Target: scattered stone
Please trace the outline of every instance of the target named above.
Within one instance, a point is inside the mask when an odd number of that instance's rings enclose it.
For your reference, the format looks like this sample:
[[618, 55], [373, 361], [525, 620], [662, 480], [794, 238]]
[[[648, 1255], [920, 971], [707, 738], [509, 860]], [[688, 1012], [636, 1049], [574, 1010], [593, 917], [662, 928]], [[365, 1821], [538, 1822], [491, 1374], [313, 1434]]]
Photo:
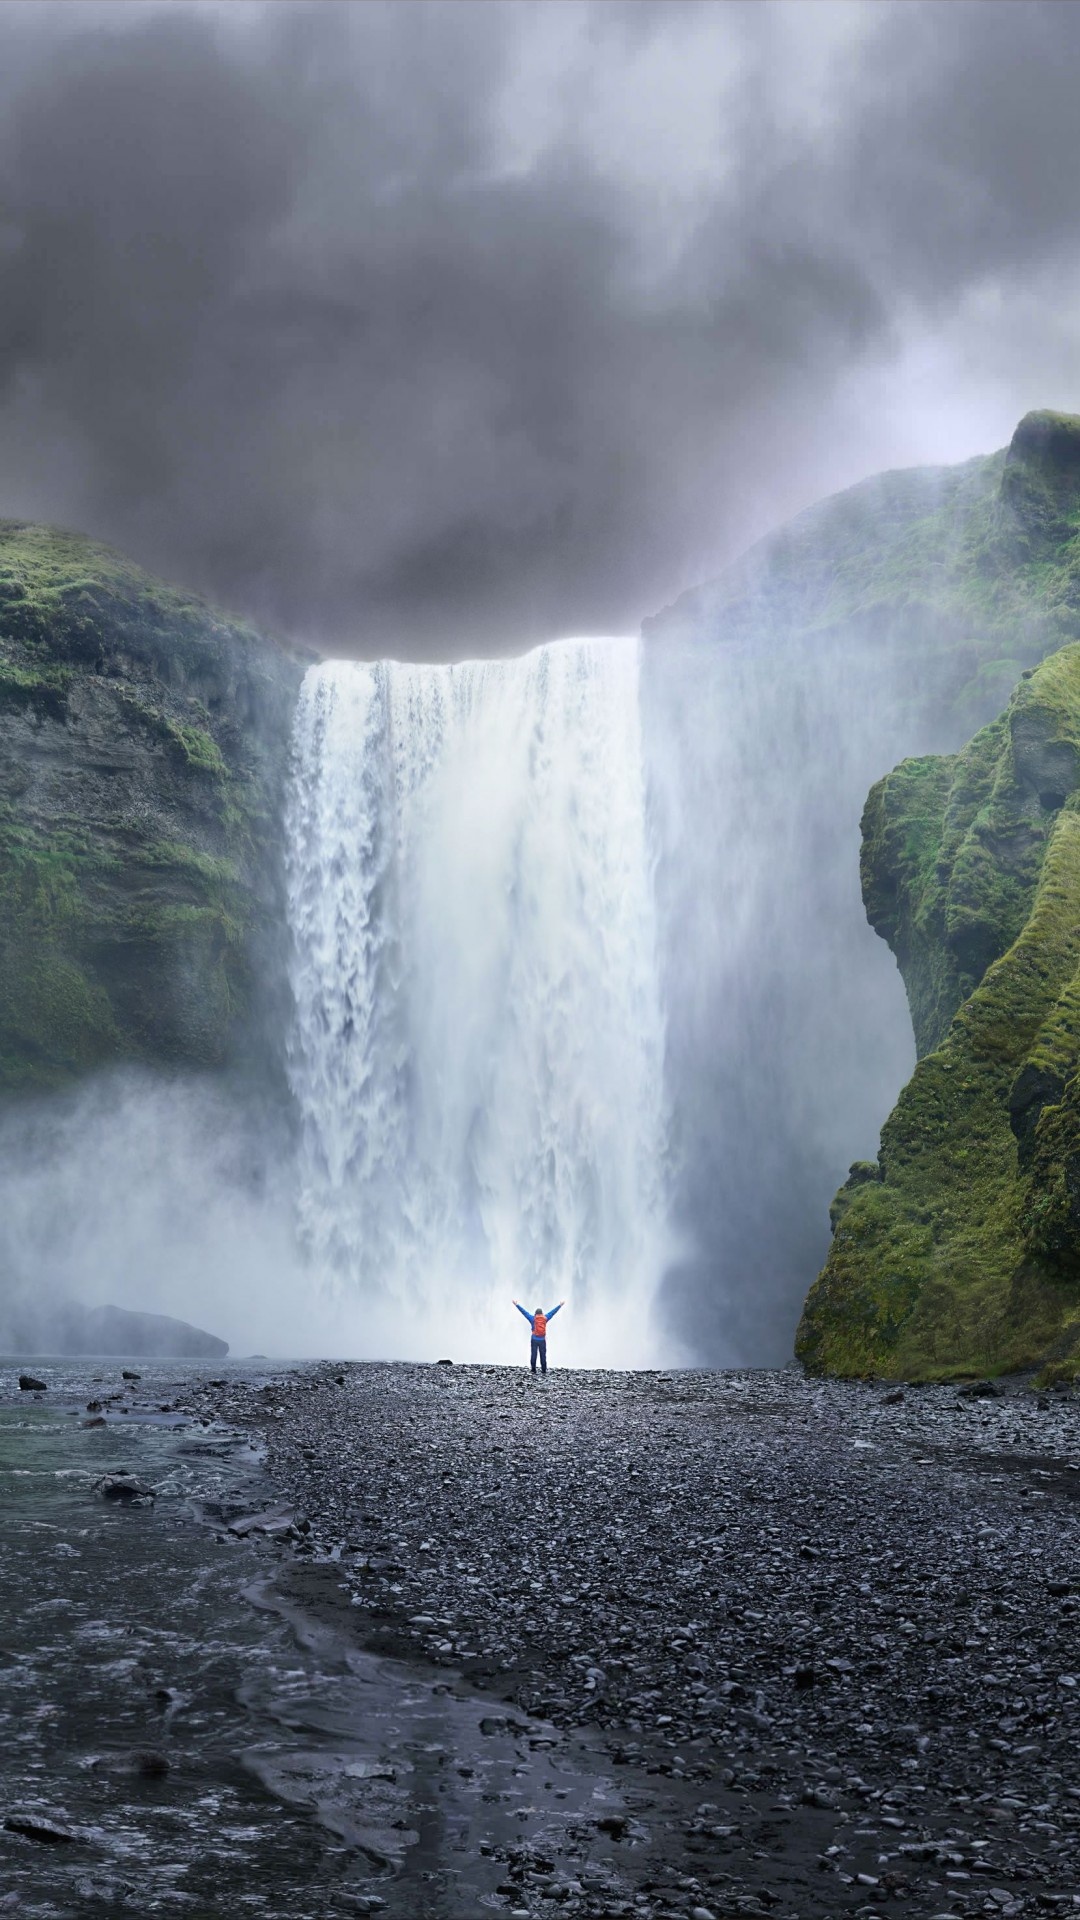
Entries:
[[21, 1391], [43, 1392], [47, 1390], [47, 1384], [33, 1376], [22, 1373], [19, 1377], [19, 1387]]
[[612, 1814], [600, 1817], [596, 1823], [598, 1830], [616, 1840], [620, 1840], [625, 1836], [629, 1823], [627, 1816], [620, 1814]]
[[5, 1829], [42, 1844], [55, 1845], [76, 1843], [79, 1837], [73, 1829], [52, 1818], [37, 1813], [17, 1811], [6, 1816], [4, 1822]]
[[273, 1537], [285, 1536], [295, 1527], [293, 1510], [281, 1508], [244, 1516], [229, 1522], [228, 1531], [241, 1539], [252, 1533], [260, 1533]]
[[[1027, 1920], [1072, 1898], [1073, 1837], [1080, 1826], [1080, 1683], [1075, 1654], [1080, 1594], [1067, 1558], [1080, 1486], [1080, 1403], [1070, 1394], [1040, 1413], [1030, 1392], [926, 1386], [891, 1400], [880, 1384], [807, 1380], [794, 1373], [550, 1374], [542, 1407], [518, 1371], [464, 1366], [451, 1396], [432, 1367], [357, 1364], [342, 1395], [335, 1367], [301, 1368], [271, 1389], [234, 1385], [227, 1416], [260, 1436], [276, 1486], [307, 1518], [287, 1532], [283, 1550], [332, 1565], [360, 1640], [489, 1696], [478, 1729], [529, 1754], [581, 1737], [617, 1771], [624, 1804], [583, 1821], [593, 1852], [571, 1879], [548, 1824], [555, 1794], [522, 1805], [523, 1835], [543, 1836], [556, 1868], [546, 1879], [533, 1852], [499, 1856], [505, 1897], [534, 1918], [686, 1920], [697, 1911], [818, 1920], [988, 1908]], [[1016, 1886], [1005, 1907], [984, 1888]]]
[[119, 1472], [104, 1476], [94, 1483], [92, 1490], [105, 1500], [125, 1504], [139, 1504], [145, 1501], [153, 1501], [156, 1496], [154, 1490], [143, 1485], [129, 1473]]
[[122, 1370], [122, 1379], [131, 1382], [140, 1382], [142, 1377], [141, 1373], [126, 1368]]

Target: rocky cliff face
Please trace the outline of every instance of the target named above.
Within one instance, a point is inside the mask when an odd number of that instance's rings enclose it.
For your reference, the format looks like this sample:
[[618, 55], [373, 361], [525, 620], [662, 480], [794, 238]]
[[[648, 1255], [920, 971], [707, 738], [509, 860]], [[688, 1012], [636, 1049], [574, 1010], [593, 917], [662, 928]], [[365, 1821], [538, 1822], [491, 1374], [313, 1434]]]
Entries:
[[883, 1130], [878, 1163], [858, 1163], [833, 1205], [833, 1248], [803, 1312], [796, 1351], [812, 1370], [922, 1377], [1039, 1366], [1075, 1374], [1080, 1363], [1080, 644], [1071, 644], [1025, 675], [1004, 713], [954, 756], [906, 761], [872, 790], [863, 819], [863, 887], [869, 918], [892, 947], [904, 976], [921, 1057]]
[[[646, 721], [654, 766], [674, 768], [676, 855], [657, 872], [665, 897], [668, 1059], [677, 1093], [676, 1226], [688, 1252], [665, 1286], [668, 1310], [708, 1358], [785, 1357], [809, 1280], [828, 1254], [827, 1198], [854, 1158], [870, 1152], [912, 1060], [907, 1009], [885, 947], [870, 935], [858, 887], [859, 822], [869, 785], [907, 755], [952, 754], [999, 713], [1025, 670], [1080, 635], [1079, 421], [1038, 413], [1021, 422], [1008, 449], [954, 468], [883, 474], [819, 504], [765, 541], [738, 565], [645, 626]], [[948, 902], [949, 944], [908, 895], [869, 881], [872, 920], [888, 937], [894, 920], [921, 1047], [934, 1044], [989, 962], [1020, 931], [1033, 854], [1017, 846], [1015, 875], [999, 874], [1003, 898], [980, 904], [974, 895], [993, 850], [975, 834], [960, 857]], [[952, 772], [937, 760], [921, 764], [889, 846], [912, 865], [939, 826]], [[1039, 775], [1046, 796], [1064, 793], [1062, 769], [1047, 764]]]
[[59, 1086], [109, 1060], [222, 1067], [245, 1054], [260, 991], [273, 992], [269, 952], [280, 924], [278, 823], [292, 709], [303, 663], [253, 632], [143, 574], [105, 547], [48, 528], [0, 522], [0, 1093]]

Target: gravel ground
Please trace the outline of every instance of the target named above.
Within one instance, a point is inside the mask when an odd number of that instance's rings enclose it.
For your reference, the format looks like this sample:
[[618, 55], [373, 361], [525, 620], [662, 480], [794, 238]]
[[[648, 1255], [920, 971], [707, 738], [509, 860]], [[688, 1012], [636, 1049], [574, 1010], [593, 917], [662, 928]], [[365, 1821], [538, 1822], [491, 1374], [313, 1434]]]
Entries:
[[546, 1382], [507, 1368], [356, 1364], [301, 1369], [260, 1390], [224, 1384], [204, 1389], [200, 1411], [264, 1433], [272, 1478], [296, 1519], [281, 1548], [294, 1581], [305, 1563], [330, 1564], [340, 1610], [361, 1645], [495, 1696], [550, 1724], [569, 1754], [601, 1758], [620, 1788], [622, 1813], [601, 1818], [609, 1854], [550, 1857], [523, 1813], [521, 1843], [494, 1848], [506, 1869], [495, 1904], [520, 1915], [724, 1916], [761, 1912], [795, 1920], [843, 1914], [1019, 1915], [1080, 1910], [1080, 1397], [1013, 1387], [895, 1389], [804, 1380], [798, 1373], [550, 1373]]

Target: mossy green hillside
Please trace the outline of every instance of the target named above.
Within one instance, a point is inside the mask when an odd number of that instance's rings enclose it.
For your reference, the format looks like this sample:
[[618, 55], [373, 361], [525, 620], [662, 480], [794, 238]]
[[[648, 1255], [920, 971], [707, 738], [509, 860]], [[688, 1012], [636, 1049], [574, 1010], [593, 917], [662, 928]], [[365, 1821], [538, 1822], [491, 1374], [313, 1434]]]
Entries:
[[905, 978], [922, 1057], [883, 1130], [877, 1169], [860, 1164], [834, 1204], [834, 1237], [827, 1264], [808, 1297], [796, 1350], [812, 1371], [934, 1377], [1047, 1365], [1070, 1370], [1080, 1359], [1080, 737], [1080, 644], [1052, 656], [1020, 683], [1005, 714], [955, 756], [905, 763], [873, 790], [864, 816], [863, 883], [870, 918], [892, 945]]
[[106, 547], [54, 529], [0, 522], [0, 1091], [56, 1086], [104, 1062], [122, 1058], [217, 1067], [238, 1056], [251, 1017], [256, 977], [278, 917], [278, 826], [291, 706], [302, 663], [248, 628], [151, 578]]
[[807, 510], [751, 550], [717, 580], [686, 595], [644, 628], [658, 646], [683, 634], [760, 647], [771, 641], [861, 640], [883, 655], [895, 650], [904, 662], [903, 686], [915, 720], [940, 719], [940, 744], [950, 744], [997, 712], [1024, 669], [1080, 635], [1080, 417], [1036, 411], [1020, 422], [1008, 449], [949, 468], [920, 468], [877, 475]]

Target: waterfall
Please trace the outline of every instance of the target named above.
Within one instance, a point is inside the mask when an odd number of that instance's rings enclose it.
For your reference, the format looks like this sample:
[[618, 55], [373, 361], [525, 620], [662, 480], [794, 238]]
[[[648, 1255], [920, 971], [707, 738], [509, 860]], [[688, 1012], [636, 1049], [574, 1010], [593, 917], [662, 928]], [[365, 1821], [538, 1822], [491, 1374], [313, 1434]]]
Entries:
[[648, 1313], [666, 1256], [664, 1030], [639, 707], [639, 644], [601, 640], [551, 643], [520, 659], [441, 665], [324, 663], [305, 675], [295, 723], [287, 866], [295, 1013], [288, 1065], [300, 1122], [300, 1235], [323, 1284], [341, 1300], [366, 1303], [401, 1351], [432, 1352], [465, 1317], [476, 1351], [507, 1353], [524, 1334], [508, 1296], [547, 1308], [565, 1295], [571, 1303], [558, 1333], [577, 1359], [640, 1360], [652, 1351]]

